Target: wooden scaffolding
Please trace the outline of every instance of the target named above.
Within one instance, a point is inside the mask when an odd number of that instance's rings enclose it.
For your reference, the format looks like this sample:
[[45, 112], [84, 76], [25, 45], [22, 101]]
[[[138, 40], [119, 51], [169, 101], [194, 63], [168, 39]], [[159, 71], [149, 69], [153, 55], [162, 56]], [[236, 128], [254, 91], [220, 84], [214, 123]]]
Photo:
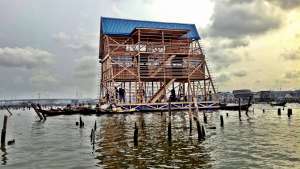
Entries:
[[99, 57], [101, 65], [100, 97], [108, 97], [112, 101], [119, 103], [117, 89], [121, 88], [125, 90], [125, 104], [143, 104], [164, 103], [168, 102], [171, 94], [176, 94], [175, 102], [191, 102], [193, 98], [204, 101], [212, 101], [212, 95], [216, 92], [206, 61], [205, 55], [202, 50], [199, 40], [189, 38], [187, 35], [190, 30], [182, 29], [165, 29], [149, 27], [135, 27], [133, 31], [128, 36], [118, 35], [110, 35], [102, 33], [100, 36], [100, 48]]

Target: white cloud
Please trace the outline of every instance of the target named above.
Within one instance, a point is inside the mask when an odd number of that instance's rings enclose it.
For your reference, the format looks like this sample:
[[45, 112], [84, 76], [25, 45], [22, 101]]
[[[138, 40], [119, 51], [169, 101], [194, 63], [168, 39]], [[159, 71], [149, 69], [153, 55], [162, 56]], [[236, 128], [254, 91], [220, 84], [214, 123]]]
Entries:
[[5, 48], [0, 48], [0, 66], [5, 67], [20, 67], [28, 69], [31, 69], [35, 67], [48, 65], [48, 64], [52, 63], [52, 56], [54, 55], [47, 51], [39, 49], [37, 49], [29, 47], [22, 48], [16, 47], [12, 48], [8, 47], [3, 47]]

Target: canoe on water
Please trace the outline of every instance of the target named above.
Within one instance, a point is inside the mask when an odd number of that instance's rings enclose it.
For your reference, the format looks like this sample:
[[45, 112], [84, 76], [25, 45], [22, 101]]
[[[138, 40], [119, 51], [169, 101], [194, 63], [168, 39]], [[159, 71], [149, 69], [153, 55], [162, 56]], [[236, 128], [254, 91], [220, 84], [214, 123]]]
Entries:
[[287, 102], [286, 101], [282, 101], [280, 102], [271, 102], [270, 105], [273, 106], [285, 106]]
[[224, 104], [220, 103], [220, 109], [223, 110], [229, 110], [238, 111], [239, 109], [239, 107], [241, 107], [241, 110], [244, 111], [248, 110], [249, 107], [251, 107], [251, 104], [242, 104], [239, 106], [238, 104]]

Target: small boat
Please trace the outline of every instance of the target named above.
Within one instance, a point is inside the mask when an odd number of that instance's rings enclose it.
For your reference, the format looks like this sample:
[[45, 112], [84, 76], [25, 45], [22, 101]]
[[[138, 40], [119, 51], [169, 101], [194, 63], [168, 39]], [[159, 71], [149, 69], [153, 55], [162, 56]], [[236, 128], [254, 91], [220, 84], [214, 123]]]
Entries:
[[238, 111], [240, 109], [244, 111], [248, 110], [248, 108], [252, 105], [250, 104], [241, 104], [240, 106], [237, 104], [232, 104], [220, 103], [220, 109], [223, 110], [229, 110]]
[[281, 101], [279, 102], [271, 102], [270, 105], [273, 106], [283, 106], [284, 107], [285, 106], [287, 102], [285, 101]]

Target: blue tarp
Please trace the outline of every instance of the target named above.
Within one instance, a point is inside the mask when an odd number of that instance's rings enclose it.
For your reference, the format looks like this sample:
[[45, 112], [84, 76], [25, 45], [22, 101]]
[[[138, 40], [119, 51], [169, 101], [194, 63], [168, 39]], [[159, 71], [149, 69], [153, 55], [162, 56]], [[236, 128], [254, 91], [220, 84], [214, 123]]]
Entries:
[[199, 40], [200, 38], [195, 25], [193, 24], [173, 23], [162, 22], [146, 21], [137, 20], [121, 19], [115, 18], [101, 17], [100, 31], [102, 35], [119, 36], [130, 36], [134, 29], [139, 28], [144, 28], [165, 29], [176, 29], [189, 30], [188, 34], [187, 35], [189, 39], [195, 40]]

